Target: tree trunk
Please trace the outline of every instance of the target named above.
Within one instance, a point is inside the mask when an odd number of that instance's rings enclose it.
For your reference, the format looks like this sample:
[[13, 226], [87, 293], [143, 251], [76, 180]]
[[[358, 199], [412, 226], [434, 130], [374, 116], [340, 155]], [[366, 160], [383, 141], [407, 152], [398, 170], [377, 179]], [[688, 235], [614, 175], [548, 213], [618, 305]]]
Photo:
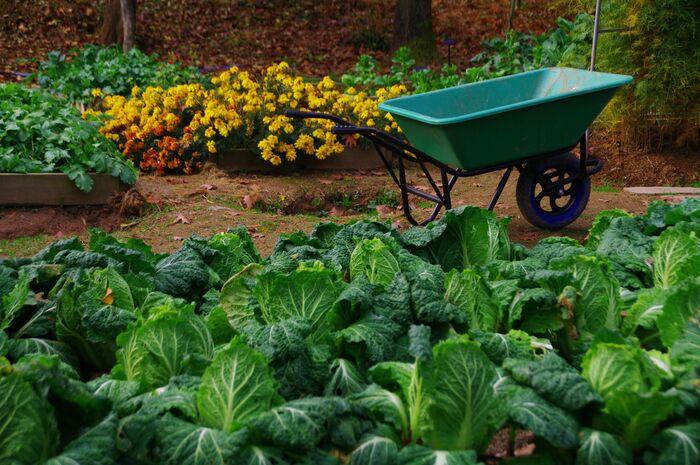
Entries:
[[520, 7], [520, 0], [511, 0], [510, 9], [507, 24], [507, 31], [510, 31], [512, 28], [516, 10]]
[[402, 46], [407, 46], [411, 48], [414, 57], [419, 64], [427, 64], [435, 59], [437, 54], [433, 29], [431, 4], [431, 0], [397, 0], [394, 21], [394, 27], [392, 43], [392, 48], [396, 49]]
[[136, 12], [136, 0], [108, 0], [105, 9], [102, 31], [101, 34], [101, 43], [108, 45], [116, 43], [121, 45], [125, 52], [136, 46], [134, 38], [135, 34]]
[[134, 47], [135, 43], [134, 35], [136, 18], [136, 0], [121, 0], [121, 12], [123, 27], [123, 39], [122, 46], [124, 53]]

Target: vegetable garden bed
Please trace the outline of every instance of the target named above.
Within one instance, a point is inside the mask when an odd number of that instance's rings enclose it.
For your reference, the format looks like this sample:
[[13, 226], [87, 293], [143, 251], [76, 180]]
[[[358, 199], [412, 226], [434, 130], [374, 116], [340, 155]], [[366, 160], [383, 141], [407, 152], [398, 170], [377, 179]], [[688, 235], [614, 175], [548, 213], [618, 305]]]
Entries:
[[530, 249], [509, 241], [507, 222], [475, 206], [451, 210], [437, 223], [401, 233], [382, 222], [360, 221], [347, 225], [320, 223], [309, 235], [301, 232], [281, 236], [272, 254], [262, 259], [243, 226], [208, 238], [192, 236], [173, 254], [160, 254], [138, 239], [119, 240], [99, 230], [91, 231], [88, 250], [77, 238], [60, 240], [28, 258], [0, 260], [0, 425], [13, 434], [0, 435], [0, 462], [13, 464], [56, 463], [155, 465], [165, 463], [225, 465], [230, 463], [361, 465], [474, 464], [499, 460], [487, 451], [498, 432], [530, 430], [534, 449], [529, 463], [582, 465], [605, 464], [695, 465], [700, 457], [700, 395], [698, 391], [700, 292], [700, 200], [690, 199], [678, 205], [654, 202], [643, 217], [612, 209], [597, 216], [585, 245], [566, 237], [548, 237]]
[[26, 174], [6, 173], [0, 173], [0, 205], [6, 206], [15, 205], [95, 205], [106, 204], [111, 196], [120, 191], [125, 190], [126, 186], [119, 179], [107, 174], [88, 174], [94, 183], [91, 192], [85, 192], [77, 188], [75, 184], [69, 178], [67, 174], [61, 173], [30, 173]]

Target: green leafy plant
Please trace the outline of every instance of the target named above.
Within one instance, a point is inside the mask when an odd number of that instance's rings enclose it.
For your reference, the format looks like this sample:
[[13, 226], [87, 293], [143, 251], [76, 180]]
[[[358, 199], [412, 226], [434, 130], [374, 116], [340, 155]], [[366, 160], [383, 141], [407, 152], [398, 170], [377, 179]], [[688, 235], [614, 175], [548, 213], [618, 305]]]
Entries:
[[[452, 210], [436, 223], [400, 233], [387, 224], [364, 220], [345, 225], [323, 222], [310, 231], [281, 236], [269, 257], [261, 258], [243, 227], [207, 238], [192, 236], [172, 254], [159, 254], [137, 239], [119, 240], [97, 229], [90, 232], [88, 250], [77, 238], [58, 240], [31, 257], [0, 260], [0, 422], [8, 433], [0, 436], [0, 461], [16, 464], [61, 463], [136, 464], [179, 463], [382, 464], [475, 464], [498, 460], [488, 452], [496, 437], [518, 430], [530, 431], [536, 449], [531, 457], [516, 458], [536, 463], [695, 464], [700, 458], [700, 396], [697, 389], [700, 363], [700, 200], [690, 198], [677, 205], [653, 202], [641, 217], [617, 209], [598, 214], [585, 245], [570, 238], [550, 236], [530, 249], [510, 242], [506, 222], [475, 206]], [[515, 456], [513, 440], [499, 453]]]
[[603, 71], [634, 75], [635, 81], [621, 90], [603, 115], [608, 124], [620, 129], [619, 133], [626, 142], [642, 147], [658, 149], [671, 145], [697, 147], [700, 139], [700, 86], [696, 85], [700, 78], [700, 49], [697, 45], [700, 22], [696, 4], [690, 0], [636, 1], [616, 0], [603, 3], [603, 16], [605, 23], [616, 27], [629, 28], [626, 32], [602, 35], [598, 52], [598, 68]]
[[103, 94], [128, 96], [134, 86], [160, 86], [166, 88], [181, 84], [193, 82], [206, 83], [206, 77], [201, 75], [197, 69], [160, 61], [154, 56], [147, 55], [135, 48], [125, 53], [117, 46], [104, 47], [93, 45], [86, 45], [78, 49], [70, 49], [67, 56], [57, 51], [50, 52], [44, 61], [40, 62], [38, 70], [28, 78], [30, 82], [34, 82], [47, 91], [64, 97], [72, 102], [90, 103], [95, 99], [91, 93], [95, 89], [100, 89]]
[[99, 123], [83, 120], [76, 109], [68, 106], [62, 101], [39, 90], [32, 90], [20, 85], [4, 84], [0, 86], [0, 172], [21, 173], [64, 172], [82, 191], [91, 191], [94, 182], [88, 173], [107, 173], [127, 184], [133, 184], [136, 180], [136, 171], [131, 163], [125, 160], [115, 145], [98, 132]]
[[392, 65], [388, 73], [381, 75], [379, 65], [375, 59], [368, 55], [361, 55], [352, 72], [342, 76], [342, 83], [350, 87], [363, 87], [371, 92], [373, 88], [404, 83], [412, 93], [419, 93], [464, 84], [551, 66], [587, 67], [590, 60], [590, 49], [592, 38], [593, 18], [586, 13], [579, 13], [573, 21], [561, 18], [556, 19], [557, 28], [537, 36], [510, 30], [504, 38], [494, 38], [483, 41], [484, 51], [475, 56], [470, 60], [477, 65], [460, 71], [456, 65], [445, 64], [440, 69], [424, 68], [415, 68], [415, 61], [411, 56], [411, 51], [406, 47], [399, 48], [392, 58]]

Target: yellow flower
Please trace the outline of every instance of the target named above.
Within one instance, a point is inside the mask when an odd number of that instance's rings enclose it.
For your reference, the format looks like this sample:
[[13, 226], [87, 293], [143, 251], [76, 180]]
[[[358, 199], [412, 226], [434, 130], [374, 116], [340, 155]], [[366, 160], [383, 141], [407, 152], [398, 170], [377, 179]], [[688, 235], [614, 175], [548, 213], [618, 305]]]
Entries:
[[96, 88], [91, 91], [91, 95], [96, 98], [97, 98], [103, 95], [101, 90], [98, 88]]
[[214, 141], [208, 141], [207, 144], [207, 148], [210, 153], [216, 153], [217, 151], [216, 145]]

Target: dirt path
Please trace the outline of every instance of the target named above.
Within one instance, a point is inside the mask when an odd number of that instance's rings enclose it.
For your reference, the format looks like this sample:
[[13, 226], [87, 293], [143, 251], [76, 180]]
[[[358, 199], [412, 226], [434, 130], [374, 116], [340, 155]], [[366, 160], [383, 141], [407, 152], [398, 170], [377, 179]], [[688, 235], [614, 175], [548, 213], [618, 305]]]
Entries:
[[[390, 221], [400, 228], [408, 227], [398, 206], [398, 192], [387, 175], [381, 170], [361, 172], [305, 172], [282, 175], [230, 174], [211, 168], [197, 175], [164, 177], [142, 176], [136, 187], [149, 203], [134, 206], [143, 210], [141, 217], [119, 217], [117, 205], [99, 208], [20, 208], [0, 210], [0, 256], [19, 256], [32, 254], [46, 244], [59, 238], [76, 234], [85, 239], [89, 227], [102, 227], [121, 237], [139, 237], [159, 251], [170, 251], [180, 247], [182, 240], [191, 234], [210, 235], [240, 224], [246, 225], [262, 254], [269, 254], [278, 236], [298, 230], [309, 231], [318, 221], [346, 222], [361, 218], [376, 218]], [[499, 216], [511, 216], [510, 233], [513, 241], [529, 244], [549, 235], [567, 235], [583, 241], [594, 216], [603, 209], [621, 208], [634, 213], [643, 213], [649, 202], [669, 196], [633, 195], [596, 178], [587, 209], [580, 218], [568, 227], [555, 233], [537, 229], [520, 216], [515, 197], [517, 174], [513, 174], [495, 210]], [[499, 179], [499, 174], [494, 173], [458, 181], [454, 193], [454, 204], [486, 206]], [[409, 179], [419, 186], [427, 186], [427, 182], [416, 172], [409, 172]], [[418, 202], [415, 206], [427, 213], [429, 205]]]

